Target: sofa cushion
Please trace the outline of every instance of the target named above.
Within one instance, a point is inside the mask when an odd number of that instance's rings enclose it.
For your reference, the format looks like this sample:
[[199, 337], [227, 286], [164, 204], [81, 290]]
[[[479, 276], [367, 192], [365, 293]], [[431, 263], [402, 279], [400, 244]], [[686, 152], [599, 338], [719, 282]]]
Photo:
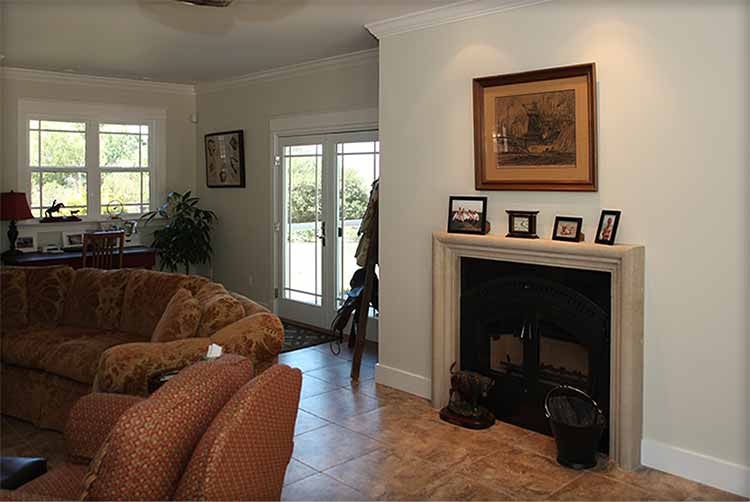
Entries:
[[2, 330], [9, 331], [27, 326], [28, 322], [27, 280], [25, 270], [15, 267], [5, 267], [0, 270], [0, 310]]
[[141, 338], [137, 335], [114, 332], [104, 332], [98, 331], [89, 335], [68, 340], [51, 347], [47, 354], [42, 359], [40, 365], [42, 370], [86, 384], [92, 384], [98, 367], [100, 357], [103, 352], [112, 346], [138, 342]]
[[155, 328], [150, 342], [166, 342], [195, 336], [200, 321], [201, 313], [201, 309], [199, 303], [187, 289], [180, 288], [172, 297]]
[[47, 267], [26, 267], [29, 313], [29, 324], [36, 326], [55, 326], [59, 324], [63, 317], [65, 303], [69, 293], [75, 271], [69, 266], [51, 266]]
[[201, 304], [202, 315], [198, 332], [198, 336], [203, 337], [207, 337], [212, 335], [221, 329], [245, 317], [245, 312], [242, 304], [228, 293], [218, 293], [208, 298], [206, 302]]
[[226, 355], [217, 360], [201, 362], [187, 368], [155, 392], [151, 397], [128, 409], [118, 421], [90, 465], [84, 481], [82, 499], [87, 500], [170, 500], [172, 495], [196, 445], [216, 415], [240, 387], [251, 378], [252, 366], [249, 360], [235, 355]]
[[221, 283], [210, 282], [203, 285], [194, 295], [198, 301], [202, 304], [206, 303], [212, 298], [218, 295], [227, 294], [229, 293], [227, 291]]
[[[98, 328], [105, 330], [117, 330], [119, 326], [125, 286], [129, 272], [125, 270], [105, 270], [89, 268], [76, 270], [70, 290], [65, 305], [63, 321], [65, 325]], [[138, 316], [138, 312], [130, 312], [129, 315]]]
[[268, 308], [255, 302], [244, 296], [238, 293], [230, 292], [231, 296], [236, 299], [242, 304], [244, 311], [246, 317], [257, 313], [270, 312]]
[[53, 328], [30, 328], [11, 333], [4, 333], [2, 337], [2, 363], [32, 369], [43, 369], [42, 360], [56, 347], [61, 344], [78, 338], [97, 335], [102, 332], [97, 329], [61, 326]]
[[120, 327], [120, 331], [139, 334], [146, 339], [150, 339], [169, 302], [182, 283], [196, 286], [189, 276], [145, 270], [130, 270], [125, 290]]

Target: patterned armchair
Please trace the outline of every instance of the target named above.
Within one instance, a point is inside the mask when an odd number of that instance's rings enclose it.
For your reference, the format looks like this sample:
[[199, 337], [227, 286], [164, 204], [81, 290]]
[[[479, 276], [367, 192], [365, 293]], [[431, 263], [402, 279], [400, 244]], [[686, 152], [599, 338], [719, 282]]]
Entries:
[[65, 432], [70, 463], [64, 464], [12, 492], [0, 492], [0, 499], [11, 500], [172, 500], [279, 500], [285, 472], [292, 453], [294, 428], [301, 384], [301, 371], [284, 366], [274, 366], [251, 380], [252, 365], [248, 359], [227, 354], [216, 361], [200, 362], [182, 371], [147, 399], [131, 396], [94, 393], [79, 400], [72, 410]]
[[112, 270], [78, 269], [59, 267], [3, 267], [0, 272], [2, 364], [0, 374], [3, 413], [31, 422], [40, 427], [63, 430], [71, 407], [78, 399], [92, 391], [146, 396], [150, 376], [165, 370], [179, 369], [200, 360], [211, 343], [222, 345], [227, 353], [241, 354], [251, 361], [256, 372], [261, 372], [275, 363], [283, 344], [283, 328], [279, 319], [265, 308], [242, 296], [230, 293], [221, 285], [200, 277], [133, 269]]

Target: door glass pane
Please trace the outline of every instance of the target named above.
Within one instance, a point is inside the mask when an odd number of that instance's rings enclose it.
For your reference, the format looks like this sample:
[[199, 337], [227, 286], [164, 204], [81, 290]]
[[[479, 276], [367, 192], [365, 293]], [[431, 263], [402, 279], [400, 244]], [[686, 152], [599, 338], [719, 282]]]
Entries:
[[283, 149], [285, 216], [284, 262], [285, 264], [283, 297], [301, 302], [322, 305], [322, 261], [323, 257], [322, 242], [318, 237], [321, 233], [322, 209], [322, 144], [287, 146]]
[[378, 142], [374, 141], [367, 142], [337, 143], [338, 210], [337, 221], [338, 228], [337, 251], [339, 267], [337, 285], [337, 298], [342, 302], [350, 288], [349, 283], [353, 275], [358, 268], [355, 255], [359, 239], [357, 233], [367, 206], [372, 183], [379, 177], [379, 162]]

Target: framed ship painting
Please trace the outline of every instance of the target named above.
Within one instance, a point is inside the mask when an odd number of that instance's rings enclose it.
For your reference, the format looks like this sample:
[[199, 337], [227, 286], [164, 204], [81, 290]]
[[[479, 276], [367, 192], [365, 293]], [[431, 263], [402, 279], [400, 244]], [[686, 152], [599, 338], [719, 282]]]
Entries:
[[244, 130], [236, 130], [205, 135], [206, 178], [208, 187], [215, 188], [245, 187]]
[[596, 94], [595, 63], [473, 79], [475, 169], [475, 186], [479, 190], [597, 191]]

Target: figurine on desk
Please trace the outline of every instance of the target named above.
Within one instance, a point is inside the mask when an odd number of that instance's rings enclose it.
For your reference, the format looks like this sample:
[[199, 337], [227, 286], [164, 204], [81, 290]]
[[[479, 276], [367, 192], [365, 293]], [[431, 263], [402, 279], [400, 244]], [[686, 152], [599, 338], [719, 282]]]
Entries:
[[[59, 202], [55, 199], [50, 207], [45, 210], [45, 217], [40, 220], [41, 223], [48, 223], [71, 222], [81, 221], [81, 218], [76, 215], [80, 210], [71, 211], [71, 214], [67, 216], [60, 216], [59, 214], [61, 209], [65, 207], [64, 202]], [[59, 215], [54, 216], [56, 212]]]

